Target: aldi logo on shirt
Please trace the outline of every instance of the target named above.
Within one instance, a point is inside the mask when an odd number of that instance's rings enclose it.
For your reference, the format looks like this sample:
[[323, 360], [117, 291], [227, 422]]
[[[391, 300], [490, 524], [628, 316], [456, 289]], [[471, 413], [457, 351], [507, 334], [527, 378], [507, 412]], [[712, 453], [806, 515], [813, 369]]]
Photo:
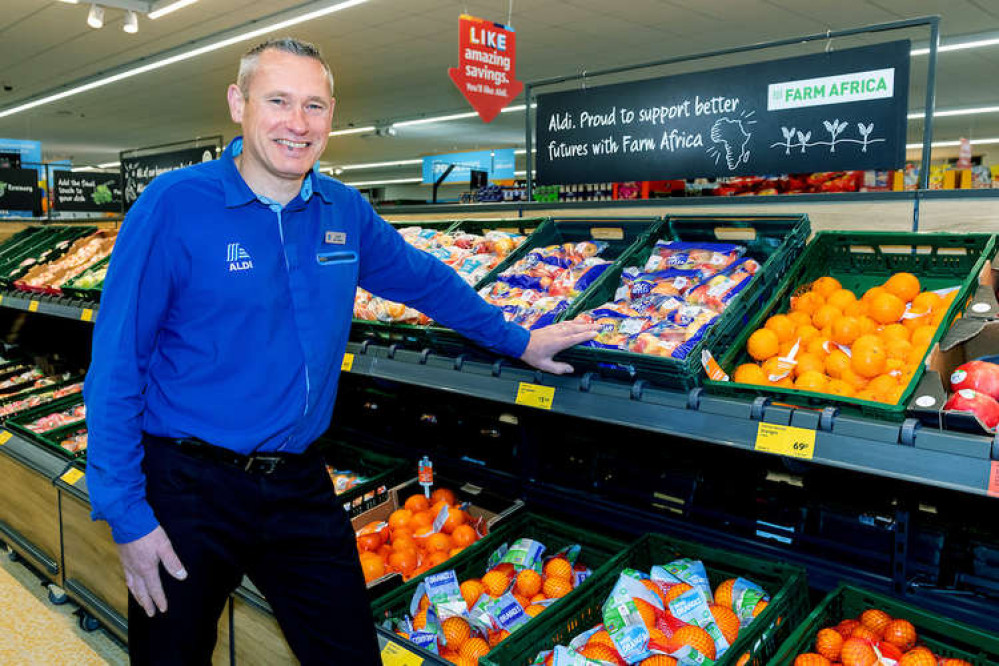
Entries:
[[227, 247], [227, 256], [228, 270], [231, 272], [248, 270], [253, 268], [252, 260], [248, 252], [238, 243], [229, 243]]

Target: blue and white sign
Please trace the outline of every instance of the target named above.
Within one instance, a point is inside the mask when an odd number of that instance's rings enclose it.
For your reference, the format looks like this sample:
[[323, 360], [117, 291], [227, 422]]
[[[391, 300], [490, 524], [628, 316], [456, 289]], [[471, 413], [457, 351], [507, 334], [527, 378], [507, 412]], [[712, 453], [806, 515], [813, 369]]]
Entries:
[[428, 156], [423, 158], [422, 172], [424, 184], [433, 184], [442, 173], [451, 165], [455, 166], [444, 182], [446, 183], [469, 182], [472, 170], [487, 171], [489, 180], [514, 180], [515, 159], [514, 148], [490, 150]]
[[[38, 170], [41, 166], [42, 160], [42, 150], [40, 141], [0, 138], [0, 153], [14, 153], [20, 155], [22, 169], [34, 169], [37, 177]], [[0, 211], [0, 217], [32, 216], [32, 207], [24, 209], [14, 209], [6, 208]]]

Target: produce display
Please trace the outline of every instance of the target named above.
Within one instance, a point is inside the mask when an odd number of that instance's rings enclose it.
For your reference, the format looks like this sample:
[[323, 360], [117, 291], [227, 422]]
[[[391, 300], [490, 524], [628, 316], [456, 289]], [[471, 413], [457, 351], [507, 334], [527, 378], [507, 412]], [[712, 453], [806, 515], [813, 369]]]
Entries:
[[[455, 270], [468, 284], [474, 285], [525, 240], [526, 236], [493, 230], [481, 235], [458, 231], [447, 233], [428, 228], [409, 227], [398, 230], [404, 239], [411, 245], [432, 255]], [[417, 324], [425, 325], [430, 323], [429, 317], [408, 306], [381, 298], [359, 288], [355, 296], [354, 317], [363, 320]]]
[[78, 422], [86, 418], [86, 409], [84, 404], [80, 404], [68, 409], [46, 415], [28, 423], [24, 424], [24, 427], [36, 433], [45, 433], [70, 424]]
[[938, 656], [920, 642], [918, 631], [912, 623], [905, 619], [891, 617], [886, 611], [876, 608], [869, 608], [856, 617], [843, 620], [838, 624], [822, 628], [815, 637], [813, 651], [797, 655], [793, 666], [832, 666], [837, 663], [846, 666], [873, 666], [883, 664], [895, 664], [899, 666], [972, 666], [971, 662], [961, 659]]
[[943, 408], [948, 411], [971, 412], [988, 431], [994, 432], [999, 424], [999, 365], [981, 360], [975, 360], [960, 365], [952, 373], [949, 379], [952, 394]]
[[704, 564], [699, 560], [679, 559], [661, 566], [652, 566], [649, 572], [624, 569], [601, 607], [602, 622], [576, 635], [569, 643], [539, 653], [534, 662], [536, 666], [555, 666], [584, 663], [580, 658], [617, 665], [629, 664], [666, 665], [711, 663], [723, 655], [738, 637], [768, 605], [769, 595], [762, 587], [745, 578], [733, 578], [722, 581], [712, 593]]
[[102, 287], [108, 268], [107, 264], [100, 267], [95, 267], [88, 269], [82, 273], [75, 279], [74, 286], [81, 289], [97, 289]]
[[911, 273], [899, 272], [880, 285], [858, 294], [844, 288], [836, 278], [824, 276], [800, 287], [790, 302], [790, 311], [770, 317], [762, 328], [751, 333], [745, 350], [756, 363], [745, 363], [736, 368], [732, 379], [738, 383], [787, 388], [892, 404], [896, 404], [917, 371], [958, 289], [923, 291], [919, 279]]
[[82, 392], [83, 388], [83, 382], [81, 381], [60, 388], [42, 392], [11, 401], [0, 406], [0, 418], [4, 418], [13, 414], [51, 401], [66, 396]]
[[356, 532], [357, 546], [366, 582], [370, 583], [389, 573], [398, 573], [407, 580], [443, 563], [481, 538], [480, 525], [467, 511], [467, 505], [459, 505], [452, 490], [438, 487], [428, 498], [422, 494], [415, 494], [405, 499], [404, 507], [392, 512], [387, 522], [379, 521], [368, 523]]
[[336, 470], [333, 466], [327, 465], [327, 471], [334, 486], [334, 490], [337, 495], [341, 494], [351, 489], [360, 484], [366, 483], [369, 478], [348, 470]]
[[52, 261], [34, 266], [19, 279], [15, 281], [15, 286], [21, 289], [33, 291], [46, 291], [59, 294], [61, 286], [87, 269], [110, 255], [117, 235], [117, 230], [101, 230], [75, 241], [61, 257]]
[[480, 577], [459, 581], [455, 570], [448, 570], [428, 576], [415, 590], [408, 615], [390, 619], [389, 624], [398, 635], [454, 663], [474, 664], [512, 633], [518, 631], [574, 589], [591, 574], [590, 570], [580, 562], [580, 545], [571, 545], [547, 556], [545, 543], [526, 538], [521, 538], [496, 549], [489, 558], [487, 568]]
[[59, 443], [62, 448], [72, 453], [78, 453], [86, 450], [87, 446], [87, 428], [84, 426], [68, 436], [61, 439]]
[[583, 313], [576, 319], [599, 324], [601, 328], [597, 338], [582, 345], [607, 349], [616, 349], [659, 356], [685, 358], [735, 297], [748, 286], [760, 267], [758, 261], [744, 256], [746, 248], [740, 245], [717, 243], [699, 243], [662, 240], [657, 242], [645, 265], [625, 268], [613, 301]]
[[571, 302], [591, 285], [613, 263], [598, 256], [609, 246], [599, 240], [536, 248], [500, 274], [495, 282], [481, 289], [480, 294], [485, 300], [501, 308], [506, 319], [530, 330], [552, 324], [558, 316], [568, 308]]
[[3, 374], [14, 373], [6, 379], [0, 382], [0, 392], [5, 393], [10, 393], [9, 389], [14, 389], [25, 388], [27, 384], [32, 387], [40, 384], [38, 382], [46, 377], [44, 373], [40, 368], [32, 368], [22, 365], [19, 365], [3, 369]]

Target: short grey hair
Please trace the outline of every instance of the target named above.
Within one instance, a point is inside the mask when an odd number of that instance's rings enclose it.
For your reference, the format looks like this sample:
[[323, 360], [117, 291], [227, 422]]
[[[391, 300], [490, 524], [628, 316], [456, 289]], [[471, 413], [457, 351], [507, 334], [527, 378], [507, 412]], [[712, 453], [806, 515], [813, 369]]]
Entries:
[[250, 81], [255, 71], [260, 56], [264, 51], [272, 49], [298, 56], [312, 58], [321, 64], [327, 76], [331, 97], [333, 96], [334, 86], [334, 79], [330, 67], [322, 55], [318, 47], [313, 44], [289, 37], [277, 39], [270, 39], [250, 49], [241, 57], [237, 79], [237, 85], [245, 98], [248, 96]]

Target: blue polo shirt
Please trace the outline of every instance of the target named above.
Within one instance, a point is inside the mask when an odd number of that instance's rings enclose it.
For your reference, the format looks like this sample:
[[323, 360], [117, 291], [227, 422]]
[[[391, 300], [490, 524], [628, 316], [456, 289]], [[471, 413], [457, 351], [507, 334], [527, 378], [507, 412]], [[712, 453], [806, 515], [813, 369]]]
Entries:
[[93, 338], [92, 362], [84, 385], [88, 420], [88, 488], [95, 518], [109, 522], [115, 541], [125, 544], [150, 532], [159, 524], [145, 498], [145, 478], [141, 469], [143, 432], [166, 437], [193, 437], [240, 452], [301, 452], [329, 426], [358, 285], [382, 297], [406, 303], [494, 351], [520, 357], [530, 334], [504, 320], [501, 311], [483, 301], [450, 267], [411, 246], [353, 189], [314, 170], [305, 177], [300, 194], [284, 206], [256, 195], [242, 179], [233, 160], [243, 145], [236, 138], [219, 159], [161, 175], [151, 182], [126, 217], [112, 255]]

